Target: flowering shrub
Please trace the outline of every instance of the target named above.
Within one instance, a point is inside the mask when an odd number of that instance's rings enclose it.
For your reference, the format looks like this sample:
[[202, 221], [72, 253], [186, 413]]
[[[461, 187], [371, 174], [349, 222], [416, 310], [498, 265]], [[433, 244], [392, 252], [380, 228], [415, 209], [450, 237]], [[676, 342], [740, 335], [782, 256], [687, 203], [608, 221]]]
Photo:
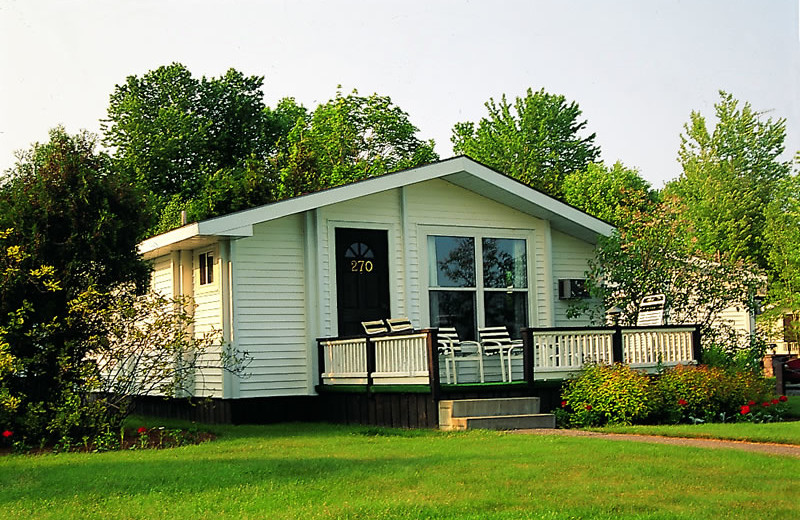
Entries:
[[611, 366], [605, 365], [590, 365], [584, 368], [579, 378], [567, 382], [562, 394], [563, 399], [562, 408], [567, 413], [560, 415], [568, 421], [567, 425], [576, 427], [597, 426], [605, 424], [630, 424], [644, 420], [652, 411], [648, 376], [625, 365], [616, 364]]
[[723, 422], [733, 420], [757, 422], [770, 422], [782, 419], [786, 412], [786, 396], [773, 397], [769, 383], [765, 379], [749, 371], [737, 371], [705, 366], [678, 366], [655, 376], [649, 376], [624, 365], [592, 365], [585, 368], [578, 378], [566, 382], [563, 388], [561, 408], [555, 411], [558, 425], [568, 427], [600, 426], [607, 424], [626, 424]]

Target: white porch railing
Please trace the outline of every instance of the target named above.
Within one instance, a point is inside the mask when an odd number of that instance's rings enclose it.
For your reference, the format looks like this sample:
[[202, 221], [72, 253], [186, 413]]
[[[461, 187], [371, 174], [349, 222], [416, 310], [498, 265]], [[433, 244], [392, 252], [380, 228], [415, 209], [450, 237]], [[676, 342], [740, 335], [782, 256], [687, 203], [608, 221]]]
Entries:
[[[321, 350], [324, 370], [321, 375], [322, 384], [429, 384], [429, 376], [427, 352], [427, 333], [413, 333], [411, 334], [383, 336], [378, 337], [323, 340], [319, 342]], [[368, 371], [370, 348], [374, 349], [374, 370]]]
[[694, 327], [663, 329], [662, 328], [622, 330], [623, 350], [623, 362], [632, 366], [650, 366], [659, 364], [668, 365], [685, 364], [693, 361], [693, 339]]
[[[694, 363], [699, 355], [699, 334], [694, 326], [662, 326], [655, 327], [605, 328], [523, 329], [524, 345], [523, 354], [510, 356], [511, 370], [503, 373], [499, 357], [481, 354], [486, 378], [479, 379], [469, 363], [454, 363], [452, 369], [459, 370], [458, 383], [505, 382], [566, 379], [573, 376], [587, 363], [608, 364], [622, 362], [640, 369], [653, 370], [660, 365], [666, 366]], [[441, 354], [436, 352], [437, 344], [433, 336], [434, 330], [399, 335], [319, 339], [320, 381], [322, 385], [430, 385], [434, 387], [449, 379], [440, 373], [430, 373], [429, 365], [438, 363], [440, 371], [447, 371], [448, 366]]]

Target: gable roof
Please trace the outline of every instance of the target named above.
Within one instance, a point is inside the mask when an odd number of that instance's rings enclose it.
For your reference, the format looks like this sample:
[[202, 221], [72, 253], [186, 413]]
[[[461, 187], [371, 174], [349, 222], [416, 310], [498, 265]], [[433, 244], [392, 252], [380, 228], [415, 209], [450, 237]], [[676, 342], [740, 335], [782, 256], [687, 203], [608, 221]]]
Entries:
[[366, 179], [360, 181], [193, 223], [157, 236], [152, 237], [140, 243], [139, 252], [147, 257], [158, 256], [180, 244], [182, 248], [195, 248], [213, 242], [216, 237], [245, 237], [253, 235], [253, 225], [260, 223], [353, 199], [434, 179], [441, 179], [538, 218], [550, 221], [552, 228], [594, 244], [599, 236], [612, 234], [613, 226], [582, 211], [486, 166], [466, 156], [459, 156], [422, 166]]

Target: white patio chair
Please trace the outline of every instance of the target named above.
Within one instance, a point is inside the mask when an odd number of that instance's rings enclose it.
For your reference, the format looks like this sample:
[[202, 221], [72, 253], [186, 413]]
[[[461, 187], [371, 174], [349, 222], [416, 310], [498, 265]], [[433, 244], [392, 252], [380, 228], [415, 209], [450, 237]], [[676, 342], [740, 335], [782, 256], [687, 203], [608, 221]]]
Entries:
[[[523, 348], [522, 340], [512, 340], [508, 331], [504, 325], [499, 327], [484, 327], [479, 329], [479, 339], [484, 353], [488, 355], [499, 354], [500, 358], [501, 372], [501, 377], [504, 382], [511, 381], [512, 375], [512, 359], [522, 358]], [[507, 371], [505, 365], [507, 361], [508, 368]]]
[[371, 321], [360, 322], [366, 334], [370, 336], [380, 334], [385, 334], [389, 332], [389, 329], [386, 323], [382, 320], [377, 320]]
[[654, 294], [643, 297], [640, 303], [637, 318], [636, 326], [659, 326], [664, 325], [664, 316], [665, 296], [662, 294]]
[[452, 382], [458, 385], [458, 376], [457, 363], [465, 361], [473, 361], [477, 360], [480, 380], [481, 384], [485, 381], [484, 377], [483, 354], [480, 343], [473, 341], [463, 341], [459, 340], [455, 327], [442, 327], [438, 329], [438, 343], [439, 353], [445, 356], [445, 367], [447, 382], [451, 384], [451, 367], [452, 369]]
[[390, 333], [405, 332], [412, 332], [414, 329], [412, 324], [409, 318], [406, 317], [402, 318], [394, 318], [386, 319], [385, 323]]

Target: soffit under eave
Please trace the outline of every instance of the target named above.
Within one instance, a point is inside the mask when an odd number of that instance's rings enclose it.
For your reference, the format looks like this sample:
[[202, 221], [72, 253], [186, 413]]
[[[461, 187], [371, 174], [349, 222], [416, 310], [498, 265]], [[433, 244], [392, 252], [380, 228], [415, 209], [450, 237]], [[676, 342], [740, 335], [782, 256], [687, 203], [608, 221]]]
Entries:
[[187, 250], [192, 250], [208, 246], [217, 243], [221, 237], [216, 236], [196, 235], [183, 240], [167, 244], [163, 246], [147, 251], [142, 254], [142, 259], [149, 260], [169, 254], [176, 251]]

